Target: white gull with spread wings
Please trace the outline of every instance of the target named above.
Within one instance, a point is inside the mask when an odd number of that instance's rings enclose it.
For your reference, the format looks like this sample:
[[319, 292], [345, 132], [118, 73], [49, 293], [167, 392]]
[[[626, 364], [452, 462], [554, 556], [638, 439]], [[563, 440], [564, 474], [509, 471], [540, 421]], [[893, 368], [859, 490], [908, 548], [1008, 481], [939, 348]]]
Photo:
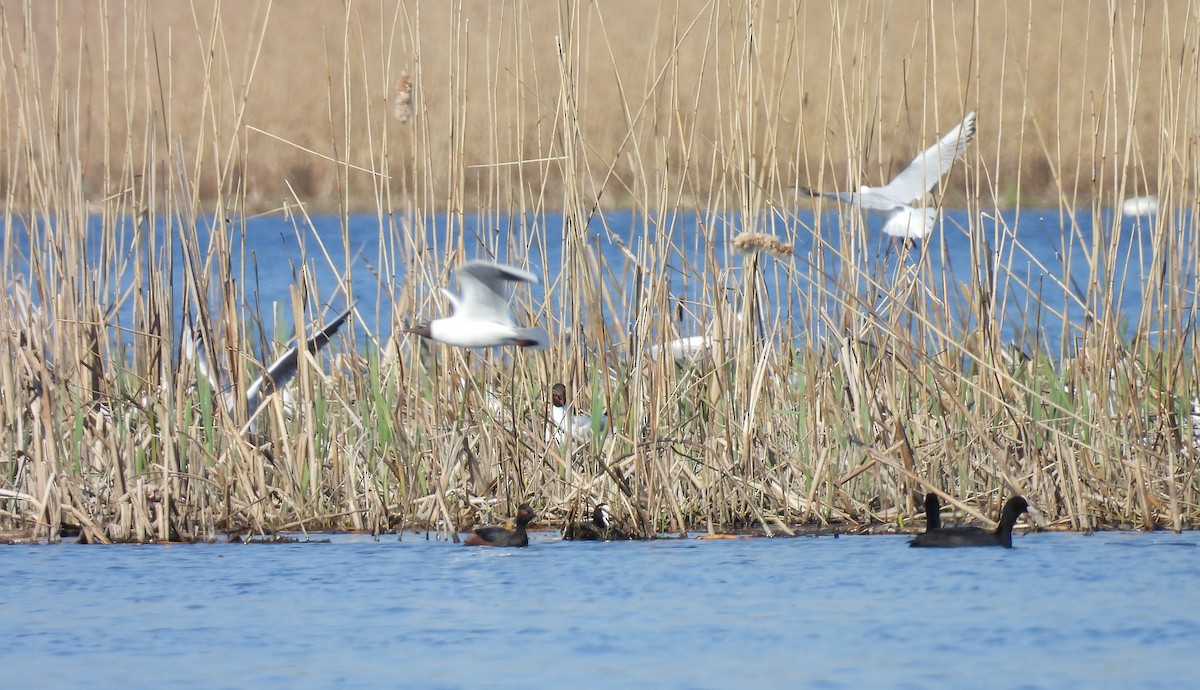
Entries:
[[976, 112], [969, 112], [963, 121], [935, 144], [918, 155], [907, 167], [883, 187], [861, 186], [857, 192], [816, 192], [799, 186], [797, 191], [838, 200], [884, 216], [883, 232], [891, 236], [909, 239], [923, 239], [931, 233], [936, 223], [937, 209], [929, 207], [914, 207], [909, 205], [922, 199], [950, 169], [956, 160], [963, 156], [976, 135]]
[[463, 263], [456, 271], [461, 294], [457, 295], [445, 289], [440, 290], [452, 304], [452, 315], [413, 327], [403, 328], [404, 332], [413, 333], [438, 342], [465, 348], [483, 348], [509, 346], [540, 349], [549, 346], [548, 333], [540, 327], [523, 328], [516, 325], [509, 308], [506, 283], [513, 282], [541, 283], [536, 275], [523, 269], [479, 260]]

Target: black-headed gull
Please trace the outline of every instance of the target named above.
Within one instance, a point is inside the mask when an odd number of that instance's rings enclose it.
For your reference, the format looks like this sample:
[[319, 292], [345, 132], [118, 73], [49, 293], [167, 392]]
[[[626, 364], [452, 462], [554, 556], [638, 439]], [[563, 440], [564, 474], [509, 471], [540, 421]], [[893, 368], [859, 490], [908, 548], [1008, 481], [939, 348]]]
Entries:
[[[649, 350], [651, 359], [657, 360], [664, 351], [678, 364], [699, 363], [710, 358], [719, 341], [723, 341], [728, 348], [733, 345], [729, 339], [706, 334], [705, 335], [683, 336], [674, 339], [663, 345], [652, 345]], [[676, 306], [676, 318], [681, 324], [684, 320], [684, 309], [682, 299]], [[715, 331], [720, 320], [710, 322], [707, 331]], [[742, 315], [740, 311], [733, 312], [736, 323], [742, 323]], [[728, 304], [729, 309], [734, 309], [734, 305]]]
[[[713, 337], [705, 335], [698, 336], [687, 336], [674, 339], [665, 345], [665, 350], [675, 362], [681, 363], [693, 362], [708, 354], [715, 342]], [[650, 347], [650, 358], [657, 360], [664, 347], [656, 344]]]
[[936, 208], [909, 206], [926, 195], [949, 170], [957, 159], [963, 156], [976, 135], [976, 113], [970, 111], [962, 122], [933, 145], [920, 154], [884, 187], [861, 186], [857, 192], [817, 192], [798, 186], [796, 191], [838, 200], [884, 216], [883, 232], [891, 236], [909, 239], [924, 239], [933, 231], [937, 216]]
[[[298, 341], [274, 361], [247, 389], [246, 396], [241, 402], [245, 419], [251, 419], [266, 398], [277, 389], [281, 389], [294, 378], [297, 372], [300, 349]], [[220, 390], [216, 376], [204, 355], [201, 337], [189, 321], [184, 328], [182, 348], [182, 356], [194, 363], [198, 373], [206, 378], [214, 391]], [[307, 352], [315, 353], [324, 347], [349, 317], [354, 309], [350, 306], [304, 342]], [[236, 416], [239, 402], [232, 392], [227, 390], [222, 395], [225, 410], [232, 416]]]
[[457, 295], [445, 289], [440, 290], [451, 301], [452, 315], [402, 330], [439, 342], [465, 348], [484, 348], [504, 346], [514, 346], [540, 349], [549, 346], [548, 333], [540, 327], [524, 328], [517, 327], [511, 314], [505, 284], [511, 282], [541, 283], [536, 275], [519, 268], [478, 260], [463, 263], [456, 271], [462, 295]]
[[[561, 383], [556, 383], [552, 388], [552, 396], [551, 421], [556, 429], [548, 430], [548, 437], [552, 436], [556, 442], [562, 443], [568, 433], [575, 440], [584, 441], [590, 441], [594, 433], [592, 416], [573, 412], [567, 405], [566, 386]], [[600, 417], [601, 427], [606, 423], [606, 417]]]

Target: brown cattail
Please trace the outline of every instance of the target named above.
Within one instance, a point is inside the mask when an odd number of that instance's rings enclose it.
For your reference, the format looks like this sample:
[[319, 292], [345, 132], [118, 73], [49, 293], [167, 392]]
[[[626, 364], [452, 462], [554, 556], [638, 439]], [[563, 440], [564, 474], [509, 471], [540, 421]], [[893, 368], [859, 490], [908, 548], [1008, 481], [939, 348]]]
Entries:
[[411, 121], [413, 114], [413, 84], [411, 76], [407, 70], [402, 70], [397, 81], [395, 92], [393, 114], [396, 120], [403, 124], [407, 124]]
[[794, 256], [794, 248], [770, 234], [746, 231], [740, 234], [732, 240], [732, 245], [740, 252], [749, 254], [764, 250], [768, 251], [778, 256]]

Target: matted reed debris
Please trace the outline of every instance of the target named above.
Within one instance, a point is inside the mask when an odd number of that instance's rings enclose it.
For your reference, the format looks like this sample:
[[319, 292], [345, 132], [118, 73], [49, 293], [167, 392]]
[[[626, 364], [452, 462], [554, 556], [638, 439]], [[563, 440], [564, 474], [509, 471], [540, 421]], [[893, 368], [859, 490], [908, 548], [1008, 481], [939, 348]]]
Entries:
[[780, 257], [794, 256], [795, 248], [772, 235], [760, 232], [744, 231], [731, 240], [732, 246], [738, 251], [745, 254], [750, 254], [765, 251]]

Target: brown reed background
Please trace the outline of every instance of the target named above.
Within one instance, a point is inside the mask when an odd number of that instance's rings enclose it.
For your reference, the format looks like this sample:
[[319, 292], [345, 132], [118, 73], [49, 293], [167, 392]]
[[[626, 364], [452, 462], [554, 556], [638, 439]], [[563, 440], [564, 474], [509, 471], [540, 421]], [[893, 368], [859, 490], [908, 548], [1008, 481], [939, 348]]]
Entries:
[[[1166, 144], [1187, 133], [1194, 94], [1186, 82], [1193, 3], [956, 3], [952, 2], [648, 3], [620, 0], [595, 5], [564, 3], [269, 3], [92, 3], [5, 3], [7, 126], [16, 125], [15, 92], [34, 90], [67, 110], [58, 116], [71, 128], [88, 199], [95, 202], [121, 187], [121, 166], [142, 165], [148, 140], [162, 145], [177, 136], [202, 198], [239, 191], [255, 209], [276, 208], [293, 197], [322, 210], [375, 209], [379, 180], [359, 170], [379, 171], [386, 160], [396, 194], [417, 190], [442, 206], [460, 194], [476, 207], [494, 197], [495, 175], [513, 176], [512, 167], [482, 167], [563, 156], [565, 95], [583, 146], [579, 154], [607, 206], [639, 206], [656, 187], [639, 180], [647, 170], [663, 176], [673, 203], [706, 206], [720, 179], [753, 162], [768, 190], [801, 182], [848, 183], [848, 174], [884, 177], [972, 108], [982, 113], [975, 158], [985, 194], [1010, 207], [1019, 195], [1044, 204], [1065, 196], [1086, 201], [1119, 176], [1136, 181], [1134, 192], [1157, 187]], [[526, 164], [524, 171], [552, 205], [562, 205], [564, 165]], [[406, 69], [416, 83], [417, 124], [404, 128], [392, 119], [395, 87]]]
[[[34, 230], [29, 269], [8, 253], [4, 268], [0, 522], [43, 539], [78, 530], [91, 540], [165, 540], [300, 527], [382, 529], [405, 523], [451, 530], [508, 513], [527, 496], [553, 521], [605, 499], [642, 530], [758, 525], [777, 532], [797, 523], [906, 524], [920, 490], [946, 491], [969, 516], [988, 518], [1011, 491], [1029, 495], [1049, 524], [1083, 529], [1121, 524], [1186, 526], [1198, 519], [1195, 434], [1196, 348], [1186, 277], [1199, 247], [1183, 244], [1182, 215], [1164, 213], [1153, 230], [1164, 270], [1141, 287], [1145, 317], [1127, 325], [1112, 300], [1104, 228], [1076, 227], [1070, 210], [1155, 192], [1168, 209], [1192, 210], [1197, 176], [1198, 3], [713, 2], [701, 3], [349, 3], [9, 2], [2, 4], [0, 167], [6, 237], [53, 217], [55, 231]], [[836, 188], [886, 179], [970, 110], [979, 111], [979, 139], [938, 192], [947, 204], [985, 213], [1016, 205], [1057, 205], [1065, 228], [1093, 241], [1096, 279], [1076, 292], [1089, 317], [1063, 335], [1070, 349], [1010, 363], [993, 326], [997, 304], [984, 279], [953, 287], [925, 269], [886, 278], [871, 268], [857, 222], [844, 228], [847, 271], [821, 311], [808, 304], [779, 323], [740, 322], [723, 299], [687, 307], [732, 338], [704, 366], [679, 368], [646, 356], [643, 339], [675, 328], [661, 276], [683, 237], [642, 248], [624, 267], [600, 266], [579, 227], [595, 209], [740, 211], [749, 222], [798, 207], [790, 185]], [[289, 407], [276, 397], [254, 424], [224, 415], [180, 356], [169, 325], [185, 310], [209, 326], [212, 354], [241, 392], [259, 372], [249, 343], [269, 339], [242, 316], [246, 267], [230, 265], [228, 246], [201, 247], [193, 234], [150, 240], [167, 217], [184, 225], [275, 211], [304, 226], [314, 212], [373, 212], [381, 220], [379, 277], [401, 315], [437, 311], [432, 288], [448, 282], [461, 240], [425, 247], [425, 213], [448, 212], [458, 233], [466, 214], [530, 219], [513, 244], [545, 242], [548, 212], [565, 213], [563, 279], [547, 288], [567, 313], [546, 313], [519, 296], [517, 314], [550, 327], [556, 342], [547, 353], [479, 357], [390, 339], [391, 324], [369, 324], [366, 338], [340, 337], [332, 356], [304, 360]], [[579, 404], [610, 413], [614, 434], [576, 448], [545, 441], [548, 386], [567, 380]], [[781, 294], [818, 267], [798, 261], [771, 273], [716, 246], [689, 277], [719, 293], [730, 280], [711, 267], [742, 262], [740, 301], [751, 305], [768, 282]], [[319, 285], [304, 271], [290, 313], [298, 325], [320, 321], [318, 305], [354, 296], [354, 285]], [[595, 306], [625, 301], [644, 306], [635, 336], [608, 332]], [[164, 266], [172, 241], [195, 257], [184, 303], [175, 303]], [[959, 289], [970, 296], [977, 330], [963, 332], [940, 298]], [[811, 316], [840, 336], [798, 351], [788, 345]], [[120, 256], [122, 219], [135, 218], [137, 256]], [[982, 244], [969, 275], [1006, 270]], [[116, 331], [115, 307], [130, 304], [138, 322]], [[98, 248], [83, 242], [89, 217], [103, 228]]]

